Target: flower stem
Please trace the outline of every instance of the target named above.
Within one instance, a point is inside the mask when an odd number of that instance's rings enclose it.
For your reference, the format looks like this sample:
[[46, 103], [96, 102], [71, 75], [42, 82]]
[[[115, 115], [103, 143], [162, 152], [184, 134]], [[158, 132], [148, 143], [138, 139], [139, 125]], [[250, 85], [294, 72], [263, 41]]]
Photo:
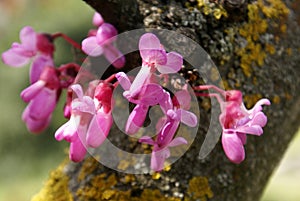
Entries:
[[223, 96], [226, 97], [226, 92], [223, 90], [213, 85], [199, 85], [201, 86], [196, 86], [192, 88], [195, 90], [206, 90], [213, 89], [218, 92]]
[[52, 38], [55, 39], [59, 37], [61, 37], [65, 40], [75, 48], [82, 50], [81, 47], [82, 46], [68, 36], [66, 34], [62, 33], [59, 32], [59, 33], [52, 34]]

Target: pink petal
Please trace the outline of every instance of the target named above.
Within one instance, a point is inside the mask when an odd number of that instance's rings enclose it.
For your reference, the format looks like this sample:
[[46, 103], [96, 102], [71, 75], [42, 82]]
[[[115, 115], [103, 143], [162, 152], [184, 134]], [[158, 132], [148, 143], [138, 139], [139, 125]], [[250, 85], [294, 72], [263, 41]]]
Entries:
[[104, 49], [104, 54], [106, 58], [114, 67], [118, 68], [122, 68], [125, 64], [125, 58], [123, 54], [116, 48], [112, 45], [106, 45]]
[[168, 92], [164, 90], [164, 93], [162, 101], [159, 103], [162, 110], [166, 115], [167, 113], [167, 111], [173, 109], [173, 103], [169, 93]]
[[158, 63], [157, 67], [158, 71], [163, 74], [175, 73], [179, 71], [182, 67], [183, 63], [183, 59], [182, 56], [175, 52], [171, 52], [167, 54], [167, 63], [162, 65], [159, 65]]
[[161, 117], [158, 121], [156, 125], [156, 129], [157, 133], [161, 132], [161, 131], [167, 122], [167, 117], [165, 116], [163, 117]]
[[244, 145], [246, 144], [247, 139], [247, 135], [243, 133], [238, 133], [238, 136], [241, 140]]
[[131, 96], [135, 96], [136, 95], [140, 92], [141, 88], [145, 83], [150, 74], [150, 68], [146, 66], [142, 66], [140, 70], [136, 76], [130, 88], [130, 92], [129, 92]]
[[90, 56], [97, 57], [95, 56], [99, 56], [103, 53], [103, 49], [97, 42], [97, 40], [95, 36], [92, 36], [87, 38], [82, 41], [82, 50], [87, 54]]
[[115, 75], [115, 76], [121, 86], [124, 90], [129, 90], [131, 86], [131, 83], [127, 75], [123, 72], [120, 72]]
[[[154, 34], [150, 33], [145, 33], [147, 34], [142, 35], [139, 41], [139, 48], [140, 52], [142, 50], [146, 50], [161, 49], [160, 41], [159, 40]], [[141, 54], [142, 58], [143, 58], [142, 52]]]
[[267, 121], [267, 117], [263, 112], [259, 112], [257, 113], [256, 113], [251, 122], [251, 125], [259, 125], [260, 127], [264, 127], [266, 125]]
[[83, 160], [85, 156], [86, 152], [86, 149], [81, 141], [79, 137], [74, 141], [70, 143], [70, 145], [69, 157], [72, 161], [77, 162], [79, 162]]
[[98, 113], [98, 114], [94, 116], [90, 123], [87, 133], [86, 141], [88, 146], [95, 148], [99, 147], [105, 140], [106, 139], [112, 125], [112, 117], [110, 114]]
[[62, 125], [55, 133], [55, 139], [59, 141], [63, 140], [63, 139], [69, 142], [75, 141], [78, 136], [77, 133], [77, 125], [79, 125], [80, 117], [77, 118], [72, 115], [69, 121]]
[[70, 87], [74, 92], [78, 98], [78, 99], [82, 99], [84, 95], [81, 85], [77, 84], [74, 84], [71, 86]]
[[151, 169], [157, 172], [162, 171], [164, 167], [164, 163], [167, 158], [170, 157], [170, 152], [168, 148], [164, 148], [164, 149], [157, 151], [153, 151], [151, 157]]
[[147, 136], [142, 136], [139, 140], [140, 143], [146, 143], [144, 144], [154, 145], [155, 143], [151, 137]]
[[171, 122], [167, 122], [165, 126], [164, 126], [162, 130], [158, 135], [156, 140], [158, 145], [161, 147], [164, 147], [168, 145], [172, 140], [178, 128], [179, 124], [179, 122], [177, 121], [169, 121]]
[[242, 141], [241, 140], [236, 134], [229, 134], [223, 133], [222, 136], [222, 145], [225, 153], [229, 160], [233, 162], [238, 164], [242, 162], [245, 158], [245, 153]]
[[30, 109], [30, 114], [31, 118], [37, 119], [45, 119], [49, 117], [55, 108], [56, 104], [57, 96], [57, 92], [56, 90], [52, 90], [47, 88], [43, 88], [43, 90], [41, 90], [29, 104], [28, 106]]
[[250, 134], [260, 136], [262, 133], [263, 135], [263, 129], [258, 125], [254, 125], [250, 126], [246, 126], [240, 127], [236, 129], [236, 132], [247, 134]]
[[185, 144], [189, 144], [188, 143], [183, 137], [177, 137], [173, 139], [168, 145], [168, 147], [172, 147], [181, 145]]
[[28, 50], [32, 51], [36, 51], [37, 49], [37, 35], [36, 33], [31, 27], [27, 26], [20, 31], [20, 40], [22, 44], [23, 47]]
[[160, 65], [165, 65], [167, 62], [167, 55], [165, 51], [166, 50], [160, 49], [156, 49], [152, 50], [140, 50], [140, 54], [142, 55], [143, 63], [147, 64], [148, 66], [155, 65], [155, 66]]
[[191, 97], [188, 91], [186, 90], [181, 90], [177, 92], [176, 91], [175, 96], [176, 98], [179, 103], [180, 107], [181, 108], [187, 110], [190, 108], [191, 98]]
[[39, 55], [41, 56], [36, 57], [33, 61], [31, 65], [30, 72], [30, 82], [33, 83], [37, 81], [40, 77], [40, 76], [43, 71], [45, 67], [54, 67], [53, 59], [49, 56], [43, 55]]
[[130, 114], [126, 124], [125, 130], [127, 134], [132, 135], [130, 134], [134, 134], [143, 126], [148, 110], [148, 106], [142, 105], [136, 105], [132, 112]]
[[194, 113], [184, 110], [180, 109], [176, 112], [179, 114], [180, 114], [181, 118], [181, 122], [182, 122], [190, 127], [194, 127], [196, 126], [198, 121], [197, 122], [197, 117]]
[[27, 106], [24, 111], [22, 115], [22, 119], [26, 124], [28, 130], [33, 133], [39, 133], [46, 129], [48, 126], [51, 120], [51, 114], [48, 118], [44, 119], [35, 119], [31, 118], [30, 114], [30, 110], [29, 106]]
[[21, 94], [21, 98], [24, 100], [22, 101], [28, 102], [34, 98], [43, 88], [46, 84], [44, 81], [40, 80], [36, 82], [22, 91]]
[[99, 13], [95, 12], [94, 16], [93, 17], [93, 25], [98, 27], [102, 25], [104, 22], [103, 18], [102, 17]]
[[76, 111], [83, 112], [91, 114], [95, 114], [96, 110], [94, 102], [92, 98], [88, 96], [85, 96], [81, 99], [74, 99], [71, 104], [71, 106], [72, 110]]
[[36, 50], [36, 46], [37, 36], [36, 32], [34, 31], [32, 27], [27, 26], [23, 28], [20, 32], [20, 40], [22, 44], [22, 46], [28, 50]]
[[139, 99], [140, 104], [142, 104], [146, 105], [153, 106], [157, 104], [162, 101], [163, 95], [163, 90], [161, 86], [157, 84], [148, 84], [143, 86], [142, 85], [141, 93], [140, 91], [139, 97], [140, 101]]
[[98, 28], [96, 37], [97, 41], [98, 44], [102, 46], [107, 45], [111, 43], [116, 40], [117, 32], [116, 28], [112, 25], [108, 23], [104, 23]]
[[17, 53], [12, 49], [10, 49], [2, 53], [2, 59], [5, 64], [10, 66], [13, 67], [21, 67], [25, 65], [30, 61], [30, 57], [28, 57], [21, 55]]

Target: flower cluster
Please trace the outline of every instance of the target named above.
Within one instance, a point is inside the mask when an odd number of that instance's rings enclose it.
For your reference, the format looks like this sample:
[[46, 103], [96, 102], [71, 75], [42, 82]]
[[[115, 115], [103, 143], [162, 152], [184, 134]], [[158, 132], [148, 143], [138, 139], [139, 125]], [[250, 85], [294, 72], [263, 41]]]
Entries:
[[[139, 41], [139, 52], [142, 59], [142, 66], [135, 77], [129, 77], [119, 69], [125, 65], [125, 57], [115, 45], [117, 37], [117, 29], [112, 25], [105, 22], [99, 13], [94, 14], [93, 23], [96, 28], [89, 31], [87, 38], [82, 41], [81, 45], [62, 33], [51, 34], [37, 33], [30, 27], [24, 27], [20, 33], [20, 43], [13, 43], [10, 49], [1, 54], [4, 63], [13, 67], [20, 67], [26, 65], [31, 59], [30, 76], [31, 85], [21, 92], [21, 97], [28, 105], [23, 113], [22, 118], [30, 132], [39, 133], [45, 130], [51, 121], [52, 115], [62, 92], [66, 90], [67, 96], [63, 112], [68, 121], [56, 131], [55, 136], [57, 141], [65, 140], [70, 143], [69, 157], [73, 161], [78, 162], [83, 160], [89, 148], [97, 148], [106, 140], [113, 123], [112, 111], [114, 107], [113, 92], [118, 85], [124, 89], [123, 95], [129, 103], [134, 105], [125, 125], [125, 132], [129, 135], [135, 135], [143, 126], [151, 107], [158, 105], [163, 115], [156, 120], [156, 136], [145, 136], [139, 137], [138, 142], [152, 146], [151, 163], [151, 170], [160, 171], [164, 168], [164, 163], [171, 155], [170, 147], [179, 146], [189, 144], [186, 138], [178, 136], [178, 129], [181, 123], [189, 127], [196, 127], [198, 123], [198, 117], [190, 111], [191, 98], [187, 83], [176, 91], [172, 92], [163, 87], [167, 85], [169, 74], [177, 73], [183, 66], [183, 57], [175, 52], [167, 52], [155, 34], [149, 33], [142, 35]], [[211, 85], [194, 86], [197, 97], [203, 96], [214, 97], [219, 101], [221, 112], [219, 120], [223, 130], [222, 137], [222, 143], [224, 151], [229, 160], [235, 163], [239, 163], [245, 159], [244, 144], [245, 146], [247, 134], [260, 136], [263, 132], [262, 128], [267, 124], [267, 118], [262, 111], [262, 105], [270, 105], [270, 101], [266, 99], [259, 100], [251, 110], [246, 109], [242, 100], [242, 93], [237, 90], [225, 91]], [[58, 37], [62, 37], [74, 47], [89, 56], [95, 57], [103, 54], [110, 64], [116, 68], [118, 72], [105, 79], [98, 79], [90, 80], [87, 86], [76, 83], [77, 75], [80, 70], [80, 64], [71, 62], [58, 67], [54, 66], [54, 53], [55, 49], [53, 41]], [[198, 91], [213, 89], [216, 93], [202, 93]]]

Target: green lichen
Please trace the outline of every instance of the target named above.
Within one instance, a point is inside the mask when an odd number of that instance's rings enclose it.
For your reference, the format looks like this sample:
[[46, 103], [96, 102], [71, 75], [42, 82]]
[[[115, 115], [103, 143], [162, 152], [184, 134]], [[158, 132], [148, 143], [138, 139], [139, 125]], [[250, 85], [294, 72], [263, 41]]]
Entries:
[[[244, 23], [240, 28], [239, 31], [239, 35], [246, 39], [246, 43], [245, 47], [239, 48], [236, 53], [241, 57], [240, 66], [247, 77], [250, 77], [252, 73], [252, 69], [251, 66], [253, 65], [264, 66], [264, 61], [268, 54], [274, 54], [276, 51], [275, 45], [272, 44], [261, 39], [262, 36], [271, 30], [272, 30], [273, 34], [277, 32], [282, 34], [286, 32], [287, 26], [286, 28], [285, 20], [290, 12], [282, 0], [258, 0], [258, 1], [248, 5], [248, 22]], [[279, 36], [276, 35], [272, 42], [275, 44], [279, 41]]]
[[45, 184], [41, 191], [32, 198], [32, 201], [54, 201], [52, 200], [61, 201], [73, 201], [73, 199], [72, 195], [69, 190], [68, 186], [69, 178], [63, 171], [64, 166], [65, 168], [66, 161], [65, 161], [55, 170], [50, 173], [50, 176], [48, 180]]

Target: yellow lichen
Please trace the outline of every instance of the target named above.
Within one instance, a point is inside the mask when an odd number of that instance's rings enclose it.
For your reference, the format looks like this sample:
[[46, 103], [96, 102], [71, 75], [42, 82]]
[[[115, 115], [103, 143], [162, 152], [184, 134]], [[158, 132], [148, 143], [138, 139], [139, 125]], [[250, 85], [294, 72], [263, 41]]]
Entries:
[[128, 160], [121, 160], [119, 163], [117, 168], [121, 170], [125, 170], [129, 167], [130, 163]]
[[154, 172], [152, 175], [152, 179], [155, 180], [157, 180], [161, 178], [161, 174], [157, 172]]
[[[81, 200], [101, 200], [104, 192], [107, 190], [114, 190], [113, 188], [117, 183], [118, 182], [116, 177], [115, 174], [111, 174], [111, 175], [107, 177], [108, 176], [104, 173], [102, 173], [102, 174], [94, 176], [90, 183], [90, 185], [87, 185], [82, 188], [79, 188], [76, 193], [76, 194], [80, 199]], [[106, 196], [108, 194], [107, 192]]]
[[276, 104], [280, 103], [280, 97], [277, 95], [275, 95], [272, 99], [272, 103]]
[[[84, 187], [78, 189], [76, 193], [79, 199], [85, 201], [94, 200], [117, 201], [115, 200], [122, 201], [129, 201], [127, 200], [136, 201], [141, 201], [139, 200], [148, 201], [180, 201], [180, 198], [171, 197], [167, 197], [157, 189], [146, 189], [148, 188], [143, 189], [140, 196], [134, 197], [131, 193], [134, 188], [125, 191], [117, 189], [116, 184], [119, 182], [115, 174], [108, 175], [104, 173], [94, 176], [90, 183], [85, 185]], [[135, 181], [134, 175], [126, 175], [125, 178], [119, 179], [123, 182], [130, 182]]]
[[189, 182], [188, 193], [189, 198], [184, 199], [187, 200], [197, 200], [206, 201], [208, 197], [209, 199], [213, 197], [213, 193], [210, 188], [208, 181], [209, 180], [205, 177], [204, 177], [198, 176], [200, 177], [196, 177], [192, 178]]
[[68, 186], [69, 178], [63, 171], [63, 169], [65, 166], [66, 161], [64, 161], [58, 168], [50, 173], [50, 176], [48, 180], [45, 184], [41, 191], [32, 198], [32, 201], [50, 201], [54, 200], [59, 201], [73, 201], [73, 199], [72, 195], [69, 190]]
[[144, 189], [140, 198], [134, 198], [131, 200], [136, 201], [167, 201], [180, 201], [180, 199], [179, 198], [169, 197], [164, 196], [159, 190], [155, 189]]
[[[227, 17], [228, 17], [227, 11], [223, 8], [221, 4], [218, 4], [212, 3], [208, 0], [197, 0], [197, 5], [198, 9], [204, 13], [205, 15], [209, 15], [212, 14], [217, 20], [221, 19], [222, 16]], [[189, 7], [189, 5], [186, 6]]]
[[97, 167], [99, 164], [99, 162], [92, 157], [90, 157], [86, 159], [83, 164], [81, 168], [77, 178], [79, 183], [81, 181], [86, 177], [86, 176], [91, 174]]
[[[263, 66], [265, 58], [267, 57], [267, 53], [274, 54], [276, 50], [274, 45], [269, 44], [268, 42], [264, 42], [260, 40], [261, 35], [265, 34], [270, 28], [275, 29], [279, 29], [279, 32], [285, 33], [287, 28], [285, 23], [284, 23], [289, 13], [289, 11], [285, 4], [280, 0], [258, 0], [258, 1], [248, 5], [248, 22], [243, 24], [239, 30], [239, 34], [246, 39], [247, 43], [244, 47], [237, 49], [237, 53], [241, 58], [240, 62], [240, 66], [247, 77], [250, 77], [252, 73], [252, 65]], [[280, 37], [276, 36], [274, 42], [278, 42]]]

